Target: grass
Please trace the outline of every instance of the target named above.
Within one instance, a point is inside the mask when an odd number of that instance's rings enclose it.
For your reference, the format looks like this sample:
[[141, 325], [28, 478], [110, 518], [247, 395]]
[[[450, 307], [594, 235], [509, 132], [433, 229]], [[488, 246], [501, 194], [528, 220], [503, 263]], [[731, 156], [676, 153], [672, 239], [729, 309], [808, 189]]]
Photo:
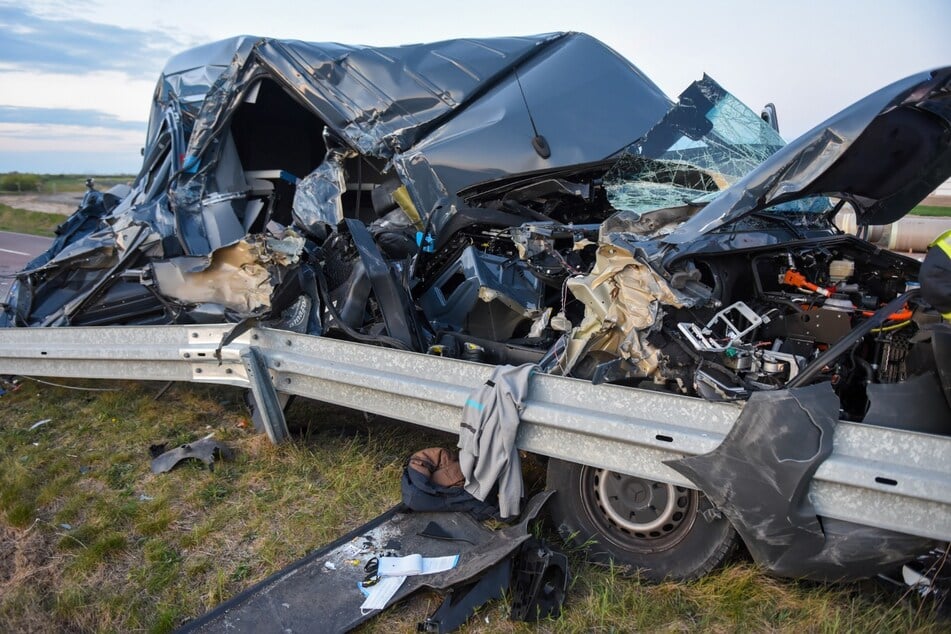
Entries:
[[951, 217], [951, 207], [945, 206], [919, 205], [911, 210], [910, 214], [921, 216], [944, 217]]
[[52, 237], [56, 227], [64, 221], [65, 217], [61, 215], [26, 210], [13, 207], [0, 203], [0, 231], [5, 231]]
[[[311, 551], [371, 519], [398, 501], [400, 468], [407, 455], [422, 446], [452, 446], [453, 437], [382, 419], [367, 420], [357, 412], [300, 400], [287, 413], [295, 438], [279, 448], [251, 430], [239, 389], [178, 384], [157, 401], [158, 384], [126, 382], [78, 382], [79, 386], [117, 388], [109, 392], [82, 392], [24, 382], [19, 390], [0, 396], [0, 628], [4, 631], [132, 631], [168, 632]], [[580, 552], [571, 552], [573, 579], [562, 618], [541, 624], [538, 629], [554, 632], [708, 631], [942, 631], [946, 626], [925, 609], [868, 584], [830, 586], [771, 579], [742, 557], [703, 580], [686, 584], [646, 585], [584, 562]], [[164, 441], [172, 446], [213, 433], [236, 450], [236, 458], [209, 471], [199, 463], [185, 463], [167, 474], [153, 475], [149, 468], [148, 445]], [[363, 632], [410, 631], [438, 605], [438, 596], [423, 593], [390, 609], [361, 628]], [[534, 632], [537, 627], [509, 622], [505, 600], [488, 605], [463, 632]], [[528, 460], [529, 482], [538, 488], [539, 461]], [[31, 432], [28, 427], [45, 417], [53, 420]]]
[[[39, 184], [29, 188], [21, 188], [23, 193], [57, 193], [82, 192], [86, 190], [85, 182], [89, 175], [73, 174], [26, 174], [22, 176], [28, 177], [31, 184], [35, 182]], [[130, 183], [136, 176], [130, 175], [93, 175], [98, 189], [104, 191], [117, 184]], [[16, 173], [0, 173], [0, 183], [10, 180]], [[5, 187], [4, 193], [17, 193], [16, 185]]]

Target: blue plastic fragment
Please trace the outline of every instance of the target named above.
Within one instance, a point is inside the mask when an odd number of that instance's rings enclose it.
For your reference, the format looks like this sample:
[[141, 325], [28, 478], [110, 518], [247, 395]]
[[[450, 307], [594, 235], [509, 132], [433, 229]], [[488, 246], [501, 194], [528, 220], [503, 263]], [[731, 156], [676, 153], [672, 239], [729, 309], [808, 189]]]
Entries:
[[416, 232], [416, 244], [420, 247], [423, 252], [431, 253], [434, 252], [434, 237], [430, 234], [425, 234], [422, 232]]
[[187, 173], [196, 173], [199, 167], [200, 161], [198, 157], [193, 155], [185, 157], [184, 162], [183, 160], [182, 170]]

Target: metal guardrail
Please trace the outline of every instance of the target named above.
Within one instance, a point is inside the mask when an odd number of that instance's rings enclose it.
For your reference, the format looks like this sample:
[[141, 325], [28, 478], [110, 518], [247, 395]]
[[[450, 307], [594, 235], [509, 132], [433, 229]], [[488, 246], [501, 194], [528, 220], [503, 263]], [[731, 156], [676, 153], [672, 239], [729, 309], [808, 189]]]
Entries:
[[[456, 434], [466, 396], [489, 377], [492, 366], [268, 329], [252, 329], [217, 350], [228, 326], [155, 326], [0, 330], [0, 374], [43, 376], [207, 382], [251, 387], [268, 435], [277, 442], [287, 435], [277, 391], [350, 407]], [[699, 399], [546, 375], [535, 375], [523, 412], [517, 445], [527, 451], [690, 487], [690, 482], [662, 463], [667, 460], [706, 453], [719, 446], [739, 415], [742, 405], [705, 402]], [[835, 432], [833, 454], [820, 465], [808, 494], [819, 515], [941, 540], [951, 540], [951, 438], [840, 421]]]

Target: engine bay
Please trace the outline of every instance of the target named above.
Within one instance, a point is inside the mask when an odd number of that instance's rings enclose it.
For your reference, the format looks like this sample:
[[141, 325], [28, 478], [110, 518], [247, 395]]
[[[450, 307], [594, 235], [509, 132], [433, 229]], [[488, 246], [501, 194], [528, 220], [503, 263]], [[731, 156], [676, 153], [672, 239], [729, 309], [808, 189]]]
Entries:
[[[429, 352], [495, 363], [539, 362], [545, 371], [591, 380], [660, 389], [711, 400], [746, 400], [755, 391], [783, 389], [833, 345], [850, 338], [855, 330], [890, 301], [917, 287], [917, 261], [838, 232], [830, 225], [805, 239], [730, 251], [697, 250], [666, 264], [646, 247], [696, 210], [682, 207], [631, 215], [598, 201], [598, 184], [578, 185], [561, 181], [548, 184], [547, 192], [561, 191], [543, 202], [496, 202], [459, 222], [464, 226], [432, 251], [417, 257], [414, 296], [433, 331]], [[933, 371], [936, 363], [926, 331], [937, 315], [911, 297], [900, 309], [885, 316], [881, 325], [851, 342], [847, 352], [819, 370], [820, 379], [830, 382], [840, 397], [843, 419], [861, 421], [871, 408], [868, 385], [893, 384]], [[561, 222], [576, 214], [581, 223]]]

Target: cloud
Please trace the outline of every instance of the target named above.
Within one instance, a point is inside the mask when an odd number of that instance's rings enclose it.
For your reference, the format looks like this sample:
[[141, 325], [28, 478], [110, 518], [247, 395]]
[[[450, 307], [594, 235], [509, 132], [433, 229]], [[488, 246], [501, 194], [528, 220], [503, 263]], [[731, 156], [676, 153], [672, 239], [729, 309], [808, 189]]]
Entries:
[[147, 118], [155, 85], [156, 76], [140, 79], [134, 79], [120, 71], [101, 71], [78, 74], [44, 72], [40, 73], [21, 70], [12, 70], [0, 64], [0, 85], [5, 88], [0, 95], [0, 104], [5, 106], [94, 110], [113, 115], [120, 119], [133, 121]]
[[137, 76], [155, 77], [168, 57], [182, 49], [182, 43], [170, 35], [154, 30], [137, 29], [93, 22], [79, 18], [57, 19], [38, 14], [26, 8], [0, 4], [0, 63], [9, 63], [23, 69], [52, 72], [88, 72], [100, 70], [122, 71]]
[[112, 114], [96, 110], [86, 109], [53, 108], [33, 107], [24, 107], [0, 105], [0, 123], [35, 124], [53, 124], [133, 130], [144, 134], [146, 123], [142, 121], [129, 121], [120, 119]]
[[[137, 171], [141, 162], [140, 149], [143, 145], [145, 136], [144, 125], [139, 130], [82, 124], [63, 124], [29, 123], [2, 121], [0, 125], [0, 171], [14, 171], [100, 173], [118, 172], [133, 173]], [[95, 117], [96, 112], [86, 116]]]
[[68, 124], [53, 124], [0, 122], [0, 153], [14, 153], [23, 151], [100, 152], [129, 152], [138, 155], [145, 138], [144, 126], [138, 130], [119, 129], [106, 127]]

